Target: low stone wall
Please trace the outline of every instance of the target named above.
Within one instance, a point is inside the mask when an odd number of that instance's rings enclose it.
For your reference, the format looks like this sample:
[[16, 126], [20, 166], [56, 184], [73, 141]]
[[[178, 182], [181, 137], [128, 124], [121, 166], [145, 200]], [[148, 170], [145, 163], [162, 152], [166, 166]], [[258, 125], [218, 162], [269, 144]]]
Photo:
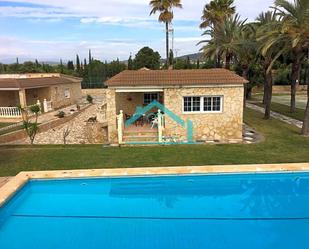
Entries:
[[106, 88], [102, 88], [100, 89], [82, 89], [82, 96], [85, 97], [88, 95], [91, 95], [93, 97], [97, 97], [95, 96], [101, 97], [105, 97], [106, 93]]
[[1, 118], [0, 116], [0, 123], [16, 123], [22, 121], [22, 118]]
[[[50, 129], [54, 128], [67, 122], [71, 120], [82, 113], [83, 112], [88, 108], [91, 106], [89, 105], [80, 110], [79, 112], [76, 112], [68, 116], [66, 116], [63, 118], [59, 118], [43, 124], [39, 125], [39, 133], [44, 132]], [[12, 142], [26, 138], [27, 138], [27, 135], [25, 131], [24, 130], [20, 130], [11, 133], [5, 134], [0, 136], [0, 144], [10, 143]]]

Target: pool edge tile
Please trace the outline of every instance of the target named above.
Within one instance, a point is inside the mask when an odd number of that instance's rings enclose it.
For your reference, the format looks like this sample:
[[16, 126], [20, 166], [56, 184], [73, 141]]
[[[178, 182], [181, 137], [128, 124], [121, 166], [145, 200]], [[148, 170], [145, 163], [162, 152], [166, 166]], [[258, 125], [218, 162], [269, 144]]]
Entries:
[[309, 163], [282, 163], [280, 164], [256, 164], [234, 165], [228, 165], [182, 166], [155, 167], [137, 168], [123, 168], [101, 169], [68, 170], [40, 171], [27, 171], [21, 172], [0, 188], [0, 207], [13, 196], [15, 192], [25, 185], [30, 179], [52, 179], [63, 178], [104, 177], [127, 176], [136, 176], [167, 175], [201, 174], [242, 173], [255, 173], [288, 172], [309, 172]]

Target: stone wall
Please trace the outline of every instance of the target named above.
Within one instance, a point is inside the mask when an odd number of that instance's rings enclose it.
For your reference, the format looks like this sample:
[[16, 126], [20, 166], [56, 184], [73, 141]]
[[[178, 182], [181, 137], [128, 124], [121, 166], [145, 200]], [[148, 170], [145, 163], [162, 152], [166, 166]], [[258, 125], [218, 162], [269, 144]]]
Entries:
[[[77, 116], [84, 112], [86, 109], [90, 107], [91, 106], [87, 106], [83, 108], [78, 112], [74, 112], [74, 113], [64, 117], [65, 118], [58, 118], [45, 123], [39, 125], [39, 133], [42, 133], [59, 126], [68, 122], [75, 118]], [[26, 132], [22, 129], [23, 130], [20, 130], [5, 134], [0, 136], [0, 144], [3, 144], [8, 143], [26, 138], [27, 138], [27, 136]]]
[[[53, 109], [57, 109], [66, 106], [79, 103], [81, 101], [82, 97], [81, 85], [78, 81], [78, 83], [64, 84], [59, 85], [50, 87], [52, 106]], [[66, 98], [65, 95], [65, 90], [67, 90], [67, 88], [70, 92], [70, 98]]]
[[91, 95], [93, 97], [97, 97], [95, 96], [101, 97], [105, 97], [106, 93], [107, 88], [106, 90], [106, 88], [101, 88], [99, 89], [82, 89], [82, 97], [86, 97], [87, 95]]
[[[205, 140], [207, 141], [216, 140], [224, 141], [241, 140], [242, 138], [243, 108], [243, 86], [237, 87], [229, 87], [197, 88], [172, 88], [164, 90], [164, 105], [166, 107], [185, 120], [190, 119], [193, 123], [193, 136], [194, 140]], [[213, 95], [218, 96], [218, 95], [223, 96], [223, 109], [222, 113], [208, 113], [184, 114], [182, 109], [183, 107], [183, 96], [211, 96]], [[170, 118], [166, 116], [164, 135], [171, 136], [178, 136], [185, 140], [186, 137], [186, 130], [180, 126]]]
[[108, 141], [112, 143], [117, 142], [117, 132], [116, 109], [116, 93], [114, 89], [106, 89], [106, 101], [107, 105], [106, 116], [106, 120], [108, 124]]

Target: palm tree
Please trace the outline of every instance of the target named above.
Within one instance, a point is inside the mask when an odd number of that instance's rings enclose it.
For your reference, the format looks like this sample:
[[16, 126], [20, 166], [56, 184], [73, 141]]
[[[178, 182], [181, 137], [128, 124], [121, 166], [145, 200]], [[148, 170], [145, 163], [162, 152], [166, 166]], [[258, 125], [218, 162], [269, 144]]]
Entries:
[[[251, 23], [247, 23], [249, 24], [243, 24], [243, 25], [240, 30], [236, 33], [234, 45], [234, 50], [236, 62], [241, 66], [242, 71], [242, 75], [245, 79], [249, 80], [249, 69], [252, 64], [256, 61], [256, 49], [257, 51], [256, 31], [257, 29], [255, 25]], [[245, 86], [244, 105], [244, 107], [246, 103], [246, 99], [250, 98], [252, 90], [252, 84], [246, 84]]]
[[[309, 48], [309, 0], [296, 0], [292, 3], [287, 0], [276, 0], [274, 8], [278, 17], [281, 22], [281, 26], [282, 27], [270, 30], [266, 34], [267, 40], [264, 45], [264, 52], [273, 47], [279, 47], [281, 48], [273, 60], [271, 65], [281, 54], [291, 52], [292, 56], [291, 86], [291, 112], [295, 112], [296, 106], [296, 92], [299, 81], [300, 75], [301, 63]], [[309, 112], [306, 108], [304, 123], [302, 133], [308, 135], [309, 133], [308, 116]]]
[[278, 43], [282, 43], [282, 47], [276, 56], [277, 59], [281, 54], [291, 52], [292, 56], [291, 86], [291, 112], [295, 112], [296, 94], [297, 86], [299, 82], [300, 74], [301, 63], [304, 56], [306, 50], [309, 46], [309, 0], [296, 0], [292, 3], [287, 0], [276, 0], [274, 8], [277, 16], [281, 22], [281, 27], [277, 29], [273, 30], [269, 30], [264, 36], [268, 38], [264, 46], [264, 51], [274, 46], [278, 47]]
[[[217, 26], [218, 26], [223, 23], [226, 18], [234, 15], [236, 10], [236, 6], [232, 6], [234, 2], [234, 0], [212, 0], [210, 3], [206, 4], [203, 10], [203, 11], [201, 19], [202, 21], [200, 25], [200, 28], [204, 29], [205, 28], [210, 28], [214, 30], [216, 30]], [[216, 54], [215, 58], [216, 62], [216, 67], [221, 67], [221, 58], [219, 54]]]
[[263, 102], [265, 105], [265, 110], [264, 119], [269, 119], [270, 117], [271, 106], [272, 94], [273, 78], [271, 69], [273, 64], [273, 58], [275, 58], [278, 51], [278, 46], [275, 46], [265, 49], [264, 44], [267, 43], [268, 36], [263, 35], [271, 30], [275, 30], [280, 29], [282, 23], [277, 20], [275, 12], [267, 11], [268, 12], [263, 12], [257, 17], [257, 21], [255, 24], [257, 27], [258, 57], [263, 66], [265, 79], [264, 84], [264, 93]]
[[158, 11], [160, 14], [158, 20], [160, 22], [166, 23], [165, 24], [166, 38], [166, 64], [168, 69], [169, 67], [169, 25], [172, 21], [174, 16], [173, 13], [173, 9], [174, 7], [178, 8], [182, 8], [181, 0], [150, 0], [150, 5], [152, 9], [150, 13], [150, 15], [156, 14]]
[[202, 49], [206, 57], [215, 58], [218, 54], [221, 58], [222, 55], [225, 59], [225, 68], [230, 70], [230, 63], [233, 58], [236, 54], [238, 39], [237, 41], [238, 36], [241, 32], [244, 27], [245, 21], [241, 21], [239, 15], [235, 15], [234, 17], [229, 17], [225, 19], [222, 23], [216, 26], [216, 28], [212, 27], [204, 32], [203, 35], [208, 35], [213, 38], [210, 40], [203, 40], [198, 44], [204, 43], [208, 43]]
[[234, 0], [212, 0], [211, 2], [205, 5], [201, 19], [202, 19], [202, 23], [200, 24], [200, 28], [203, 28], [214, 27], [222, 23], [226, 18], [226, 17], [230, 17], [235, 14], [235, 10], [236, 10], [235, 6], [232, 6], [234, 2]]

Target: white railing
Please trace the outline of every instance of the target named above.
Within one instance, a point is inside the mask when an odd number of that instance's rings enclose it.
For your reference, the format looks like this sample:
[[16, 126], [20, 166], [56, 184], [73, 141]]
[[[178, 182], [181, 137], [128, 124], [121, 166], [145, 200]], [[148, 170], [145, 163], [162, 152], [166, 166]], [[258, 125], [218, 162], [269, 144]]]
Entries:
[[163, 132], [164, 126], [163, 128], [164, 123], [163, 121], [164, 115], [162, 114], [160, 109], [159, 108], [157, 116], [158, 120], [158, 142], [161, 143], [162, 143], [163, 139]]
[[119, 144], [123, 144], [123, 130], [124, 126], [123, 128], [124, 123], [123, 116], [123, 112], [124, 111], [120, 110], [120, 114], [116, 116], [117, 118], [117, 128], [118, 138], [118, 142]]
[[48, 101], [45, 99], [44, 98], [43, 104], [43, 108], [44, 112], [48, 112], [53, 110], [52, 107], [52, 101]]
[[0, 117], [3, 118], [17, 118], [21, 117], [21, 112], [19, 108], [17, 107], [0, 107]]

